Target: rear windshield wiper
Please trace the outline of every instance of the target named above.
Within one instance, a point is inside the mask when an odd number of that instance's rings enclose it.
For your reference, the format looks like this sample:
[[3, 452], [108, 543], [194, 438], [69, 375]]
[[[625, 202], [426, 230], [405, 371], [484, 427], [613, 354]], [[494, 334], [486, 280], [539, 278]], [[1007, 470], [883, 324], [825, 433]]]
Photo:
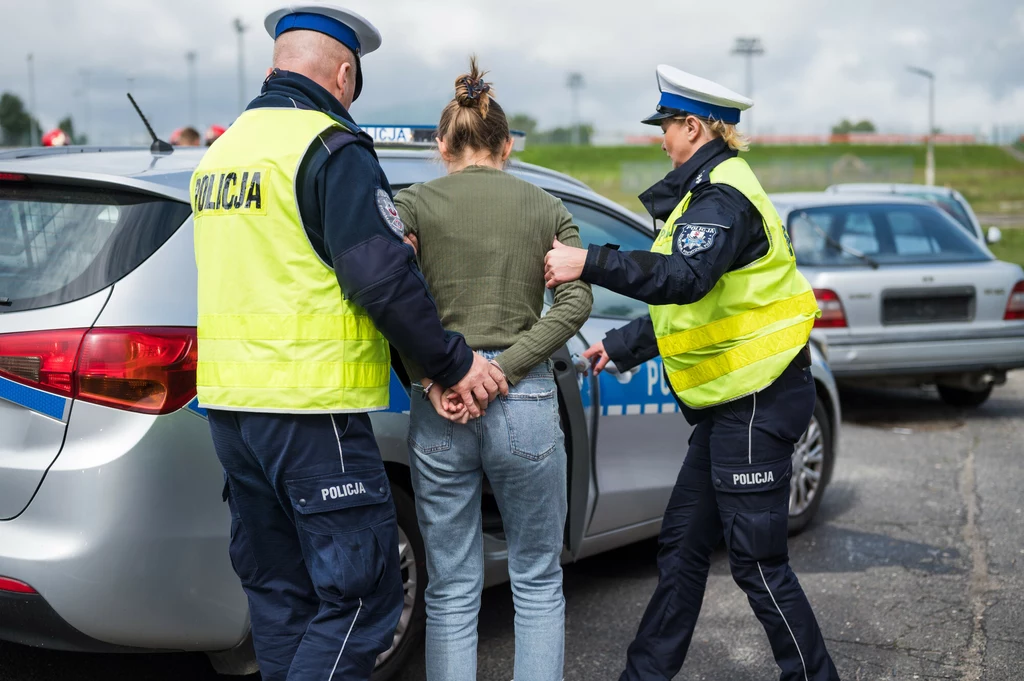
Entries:
[[870, 265], [874, 269], [878, 269], [880, 265], [877, 261], [865, 254], [850, 247], [844, 245], [829, 234], [812, 218], [804, 211], [796, 214], [807, 221], [815, 230], [820, 235], [831, 245], [839, 250], [855, 257]]
[[9, 306], [13, 305], [13, 300], [9, 298], [1, 296], [0, 297], [0, 306]]

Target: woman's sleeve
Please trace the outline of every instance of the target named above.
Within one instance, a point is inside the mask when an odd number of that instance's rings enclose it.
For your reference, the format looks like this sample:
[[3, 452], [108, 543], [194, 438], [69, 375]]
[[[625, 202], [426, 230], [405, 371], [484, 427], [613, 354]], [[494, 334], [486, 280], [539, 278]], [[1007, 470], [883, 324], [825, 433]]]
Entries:
[[394, 198], [394, 202], [405, 229], [405, 234], [413, 234], [418, 236], [418, 228], [415, 209], [417, 189], [417, 184], [397, 192]]
[[[511, 385], [517, 383], [531, 368], [544, 361], [576, 334], [589, 317], [593, 301], [590, 285], [580, 281], [573, 281], [554, 288], [554, 303], [547, 313], [528, 331], [520, 336], [511, 347], [499, 355], [495, 360], [502, 369]], [[556, 234], [559, 241], [569, 246], [582, 247], [578, 228], [560, 201], [558, 206]]]

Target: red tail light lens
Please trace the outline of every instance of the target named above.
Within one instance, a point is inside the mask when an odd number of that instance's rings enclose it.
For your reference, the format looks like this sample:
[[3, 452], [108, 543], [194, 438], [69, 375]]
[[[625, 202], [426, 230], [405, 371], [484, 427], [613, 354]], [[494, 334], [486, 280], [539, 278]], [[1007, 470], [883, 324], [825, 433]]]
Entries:
[[838, 296], [834, 291], [827, 289], [813, 289], [819, 307], [822, 312], [822, 316], [814, 322], [815, 328], [847, 328], [847, 322], [842, 304]]
[[196, 394], [197, 341], [195, 328], [104, 328], [100, 329], [38, 332], [0, 336], [0, 374], [22, 383], [64, 396], [125, 410], [151, 414], [166, 414], [184, 407]]
[[74, 368], [81, 343], [87, 329], [64, 330], [11, 334], [0, 336], [0, 375], [24, 384], [66, 397], [74, 397]]
[[1004, 316], [1004, 320], [1020, 320], [1024, 319], [1024, 279], [1016, 284], [1010, 294]]
[[159, 328], [94, 329], [85, 336], [77, 368], [77, 398], [103, 405], [151, 414], [169, 413], [185, 406], [196, 393], [197, 342], [195, 329]]
[[23, 594], [37, 594], [37, 591], [30, 586], [20, 581], [4, 577], [0, 577], [0, 592], [5, 592]]

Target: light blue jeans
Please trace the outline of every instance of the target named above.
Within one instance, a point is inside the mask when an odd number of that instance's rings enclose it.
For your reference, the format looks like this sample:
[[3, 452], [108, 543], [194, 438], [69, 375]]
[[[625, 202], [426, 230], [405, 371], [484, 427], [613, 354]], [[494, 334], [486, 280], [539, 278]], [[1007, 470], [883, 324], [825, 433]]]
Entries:
[[484, 579], [484, 563], [481, 503], [484, 475], [489, 481], [502, 517], [508, 548], [508, 563], [515, 610], [515, 681], [562, 681], [564, 660], [564, 602], [560, 561], [567, 508], [567, 469], [564, 439], [559, 422], [556, 388], [549, 362], [536, 367], [504, 396], [489, 406], [484, 417], [460, 426], [437, 415], [429, 401], [422, 399], [422, 388], [414, 385], [411, 412], [410, 455], [419, 526], [425, 543], [428, 578], [426, 593], [426, 675], [428, 681], [477, 681], [477, 624]]

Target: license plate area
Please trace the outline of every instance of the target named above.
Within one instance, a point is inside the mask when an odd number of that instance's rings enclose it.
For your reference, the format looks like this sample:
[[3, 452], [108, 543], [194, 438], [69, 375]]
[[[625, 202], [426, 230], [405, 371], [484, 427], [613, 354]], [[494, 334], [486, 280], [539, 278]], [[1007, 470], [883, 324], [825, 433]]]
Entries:
[[883, 325], [903, 325], [971, 321], [975, 314], [976, 292], [972, 286], [886, 290], [882, 292], [882, 312], [881, 317]]

